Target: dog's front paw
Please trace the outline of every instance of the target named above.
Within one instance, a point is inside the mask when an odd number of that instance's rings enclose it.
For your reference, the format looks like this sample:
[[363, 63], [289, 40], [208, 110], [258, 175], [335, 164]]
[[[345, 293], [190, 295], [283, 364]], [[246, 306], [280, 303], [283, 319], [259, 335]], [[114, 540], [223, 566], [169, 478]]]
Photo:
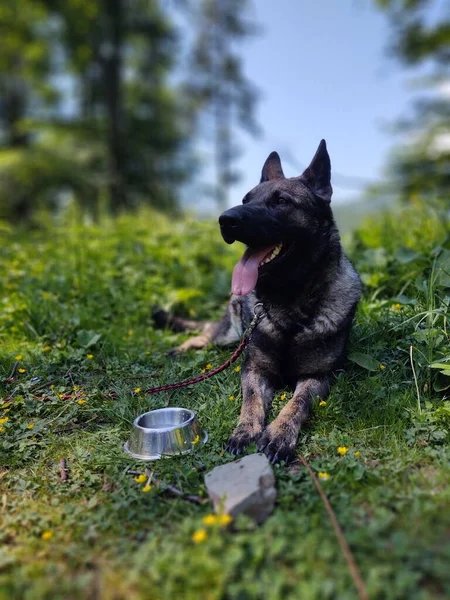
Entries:
[[237, 456], [243, 453], [247, 446], [258, 439], [261, 433], [262, 428], [253, 424], [241, 423], [236, 427], [228, 441], [226, 448], [226, 451]]
[[283, 461], [287, 463], [294, 457], [296, 444], [297, 439], [288, 434], [276, 430], [269, 425], [260, 437], [257, 446], [259, 452], [264, 452], [270, 462], [274, 464]]

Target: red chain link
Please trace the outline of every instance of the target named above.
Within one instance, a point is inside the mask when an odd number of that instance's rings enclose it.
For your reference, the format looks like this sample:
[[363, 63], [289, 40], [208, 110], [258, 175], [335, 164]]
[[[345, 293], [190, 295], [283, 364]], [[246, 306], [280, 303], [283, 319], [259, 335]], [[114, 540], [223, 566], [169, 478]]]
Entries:
[[244, 336], [235, 352], [233, 354], [227, 361], [217, 368], [211, 370], [207, 373], [190, 379], [175, 383], [173, 383], [151, 388], [145, 390], [145, 394], [149, 395], [163, 391], [184, 387], [201, 382], [221, 372], [231, 365], [241, 354], [245, 348], [249, 340], [249, 336]]

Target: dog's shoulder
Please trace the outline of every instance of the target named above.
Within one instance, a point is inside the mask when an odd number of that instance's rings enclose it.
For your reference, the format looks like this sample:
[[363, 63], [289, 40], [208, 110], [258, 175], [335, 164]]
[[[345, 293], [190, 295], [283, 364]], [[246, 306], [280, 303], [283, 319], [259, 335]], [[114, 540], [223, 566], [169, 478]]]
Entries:
[[354, 313], [362, 291], [362, 285], [360, 277], [352, 264], [343, 251], [333, 277], [329, 281], [322, 294], [318, 296], [314, 321], [315, 325], [314, 329], [319, 333], [328, 334], [338, 333], [341, 330], [345, 331], [350, 328]]
[[355, 268], [343, 251], [336, 272], [330, 283], [328, 290], [328, 299], [351, 305], [359, 301], [362, 291], [362, 283], [360, 277]]

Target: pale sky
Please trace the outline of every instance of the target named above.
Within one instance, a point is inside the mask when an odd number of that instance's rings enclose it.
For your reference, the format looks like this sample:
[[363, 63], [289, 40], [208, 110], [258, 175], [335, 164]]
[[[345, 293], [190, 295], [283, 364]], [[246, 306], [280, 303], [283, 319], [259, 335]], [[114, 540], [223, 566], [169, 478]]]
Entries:
[[359, 183], [349, 180], [350, 186], [342, 187], [347, 181], [341, 175], [373, 181], [381, 178], [389, 147], [395, 143], [395, 136], [389, 130], [393, 124], [410, 106], [411, 92], [406, 84], [409, 75], [395, 60], [386, 56], [391, 34], [387, 17], [374, 8], [374, 0], [253, 0], [255, 20], [262, 26], [262, 35], [249, 39], [241, 49], [247, 76], [260, 90], [261, 96], [256, 113], [263, 132], [261, 139], [239, 136], [243, 152], [237, 164], [243, 175], [242, 180], [232, 188], [230, 205], [239, 203], [247, 191], [257, 184], [264, 159], [273, 150], [277, 150], [281, 156], [286, 176], [298, 175], [294, 162], [307, 167], [322, 137], [326, 139], [334, 173], [334, 201], [345, 200], [359, 193], [354, 188]]

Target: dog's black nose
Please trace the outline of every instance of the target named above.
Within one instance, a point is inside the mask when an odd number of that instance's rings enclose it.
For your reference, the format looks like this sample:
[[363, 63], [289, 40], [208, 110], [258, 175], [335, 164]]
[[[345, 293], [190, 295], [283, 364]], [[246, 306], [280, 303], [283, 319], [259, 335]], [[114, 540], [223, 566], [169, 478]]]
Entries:
[[236, 240], [236, 234], [238, 230], [241, 219], [239, 213], [239, 211], [235, 208], [231, 208], [223, 213], [219, 218], [219, 222], [221, 230], [222, 236], [226, 243], [231, 244]]
[[236, 228], [238, 224], [239, 218], [233, 209], [230, 209], [222, 214], [219, 218], [219, 223], [221, 228], [223, 228], [231, 230]]

